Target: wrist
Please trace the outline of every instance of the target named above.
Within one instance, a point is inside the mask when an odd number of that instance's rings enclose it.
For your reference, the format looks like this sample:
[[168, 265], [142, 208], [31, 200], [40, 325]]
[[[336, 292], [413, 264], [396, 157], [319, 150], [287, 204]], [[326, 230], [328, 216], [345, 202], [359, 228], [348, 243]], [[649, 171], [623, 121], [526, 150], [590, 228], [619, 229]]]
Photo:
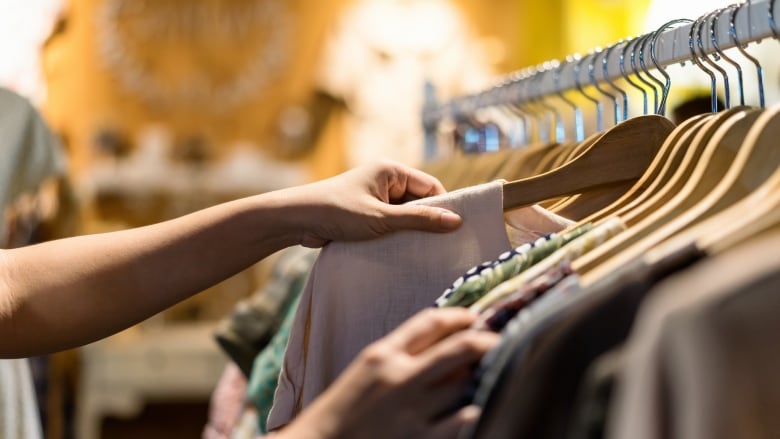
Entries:
[[258, 196], [255, 206], [260, 211], [254, 216], [268, 222], [263, 225], [263, 230], [268, 230], [272, 234], [272, 238], [284, 243], [284, 247], [302, 244], [306, 236], [313, 228], [313, 222], [317, 220], [316, 204], [306, 199], [306, 191], [298, 187], [294, 187], [266, 193]]

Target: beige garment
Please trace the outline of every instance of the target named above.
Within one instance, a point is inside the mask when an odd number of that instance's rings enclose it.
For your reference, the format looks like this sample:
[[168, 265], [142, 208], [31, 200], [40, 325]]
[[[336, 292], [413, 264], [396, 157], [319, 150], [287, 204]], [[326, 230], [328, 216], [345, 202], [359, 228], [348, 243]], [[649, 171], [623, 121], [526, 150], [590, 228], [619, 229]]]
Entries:
[[777, 256], [780, 234], [762, 237], [703, 263], [659, 285], [641, 310], [626, 350], [625, 369], [619, 379], [619, 387], [609, 413], [609, 437], [643, 439], [668, 438], [704, 439], [749, 438], [780, 438], [780, 353], [777, 338], [780, 333], [780, 294], [780, 260]]
[[[444, 289], [471, 267], [485, 260], [493, 260], [511, 246], [507, 237], [502, 209], [502, 182], [496, 181], [418, 201], [422, 204], [444, 207], [459, 213], [463, 218], [463, 225], [455, 232], [444, 234], [404, 231], [372, 241], [353, 243], [332, 243], [322, 250], [304, 290], [291, 332], [268, 426], [272, 430], [284, 425], [331, 384], [341, 372], [365, 346], [388, 333], [418, 311], [431, 306]], [[534, 238], [566, 227], [570, 222], [536, 207], [517, 210], [511, 216], [516, 228], [526, 224], [526, 235]]]

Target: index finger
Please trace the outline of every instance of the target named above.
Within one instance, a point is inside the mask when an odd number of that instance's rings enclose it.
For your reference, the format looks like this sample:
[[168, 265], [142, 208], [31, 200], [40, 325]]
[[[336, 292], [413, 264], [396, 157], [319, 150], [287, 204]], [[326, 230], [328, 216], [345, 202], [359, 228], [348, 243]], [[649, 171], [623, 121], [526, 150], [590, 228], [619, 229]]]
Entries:
[[461, 330], [468, 328], [477, 316], [466, 308], [451, 308], [435, 309], [431, 308], [419, 312], [385, 337], [387, 342], [413, 355], [420, 353], [450, 335]]

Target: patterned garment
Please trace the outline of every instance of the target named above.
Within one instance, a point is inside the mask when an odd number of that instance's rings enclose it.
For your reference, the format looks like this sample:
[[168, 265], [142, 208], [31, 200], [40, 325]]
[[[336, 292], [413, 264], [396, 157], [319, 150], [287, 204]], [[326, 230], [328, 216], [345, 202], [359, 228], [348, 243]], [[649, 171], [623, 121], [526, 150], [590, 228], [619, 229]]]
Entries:
[[593, 225], [588, 223], [560, 236], [553, 233], [540, 238], [534, 242], [525, 244], [501, 255], [497, 260], [485, 262], [469, 270], [465, 275], [461, 277], [436, 300], [435, 306], [439, 307], [462, 306], [469, 306], [479, 300], [483, 295], [503, 282], [516, 276], [552, 254], [559, 249], [593, 229]]
[[541, 276], [522, 286], [516, 292], [505, 298], [498, 301], [480, 315], [477, 321], [471, 326], [475, 329], [501, 332], [508, 322], [522, 310], [549, 291], [567, 276], [573, 273], [570, 263], [564, 262], [549, 270]]
[[267, 434], [267, 418], [273, 404], [273, 400], [283, 362], [284, 355], [290, 332], [303, 289], [301, 288], [297, 293], [292, 304], [287, 310], [283, 321], [277, 332], [266, 347], [258, 354], [254, 362], [247, 390], [247, 397], [257, 410], [260, 433]]
[[551, 255], [525, 271], [500, 284], [485, 294], [469, 308], [476, 313], [482, 313], [498, 301], [505, 298], [536, 278], [540, 276], [553, 267], [565, 262], [570, 262], [586, 253], [626, 229], [625, 223], [619, 217], [612, 217], [597, 227], [580, 236], [565, 246], [561, 246]]

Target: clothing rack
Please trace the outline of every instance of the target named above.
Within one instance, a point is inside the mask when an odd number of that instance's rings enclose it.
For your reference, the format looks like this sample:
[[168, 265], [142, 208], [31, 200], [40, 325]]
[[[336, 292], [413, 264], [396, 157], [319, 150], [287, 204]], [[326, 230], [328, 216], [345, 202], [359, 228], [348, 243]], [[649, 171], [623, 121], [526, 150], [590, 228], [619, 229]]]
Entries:
[[[695, 21], [673, 27], [664, 25], [656, 35], [651, 35], [643, 40], [636, 39], [618, 42], [606, 50], [596, 49], [583, 57], [577, 55], [569, 56], [565, 62], [552, 61], [535, 68], [521, 70], [508, 75], [502, 82], [491, 88], [474, 94], [458, 97], [444, 103], [437, 102], [435, 92], [427, 84], [423, 109], [423, 123], [426, 141], [426, 159], [434, 158], [436, 151], [436, 132], [439, 122], [446, 118], [457, 119], [471, 115], [481, 108], [507, 104], [519, 104], [550, 95], [584, 87], [590, 84], [617, 80], [636, 72], [629, 59], [632, 55], [638, 71], [640, 50], [647, 68], [654, 71], [656, 63], [662, 67], [694, 60], [690, 37]], [[694, 45], [697, 55], [701, 56], [700, 46], [707, 55], [714, 55], [723, 50], [773, 37], [780, 36], [774, 15], [780, 13], [780, 0], [759, 0], [740, 5], [732, 23], [732, 6], [703, 16], [713, 16], [705, 23], [714, 23], [712, 36], [708, 25], [701, 27], [700, 41], [694, 31]], [[655, 60], [651, 59], [650, 52], [651, 46]], [[713, 44], [713, 36], [717, 44]]]

